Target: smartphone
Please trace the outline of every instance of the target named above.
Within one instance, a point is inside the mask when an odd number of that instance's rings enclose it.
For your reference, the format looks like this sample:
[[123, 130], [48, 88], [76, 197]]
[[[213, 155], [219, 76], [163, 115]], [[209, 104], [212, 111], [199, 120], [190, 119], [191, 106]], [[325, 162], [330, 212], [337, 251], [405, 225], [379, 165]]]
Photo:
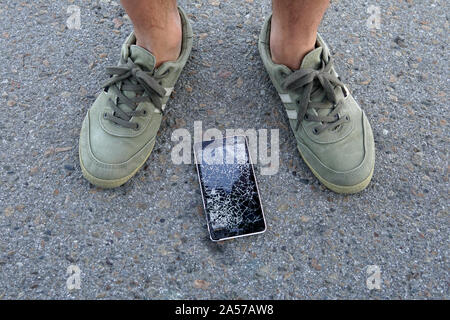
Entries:
[[209, 234], [212, 241], [219, 241], [262, 233], [266, 231], [266, 223], [258, 187], [252, 161], [250, 157], [246, 136], [232, 136], [227, 138], [204, 141], [194, 144], [194, 154]]

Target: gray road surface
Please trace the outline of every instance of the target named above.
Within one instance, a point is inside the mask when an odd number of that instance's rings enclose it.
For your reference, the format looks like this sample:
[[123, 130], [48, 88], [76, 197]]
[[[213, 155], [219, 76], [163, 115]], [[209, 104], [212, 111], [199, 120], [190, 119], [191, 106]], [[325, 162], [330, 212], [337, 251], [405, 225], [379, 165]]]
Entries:
[[[180, 2], [189, 13], [195, 33], [194, 50], [170, 103], [153, 153], [145, 166], [132, 181], [115, 190], [98, 190], [83, 179], [78, 162], [78, 136], [82, 120], [106, 77], [105, 66], [117, 63], [121, 44], [132, 28], [123, 10], [116, 1], [23, 1], [3, 0], [0, 6], [0, 299], [140, 298], [145, 299], [211, 298], [318, 299], [408, 299], [449, 298], [449, 223], [448, 208], [449, 6], [446, 0], [409, 1], [335, 0], [320, 29], [333, 51], [338, 69], [371, 121], [376, 141], [377, 159], [373, 181], [367, 190], [355, 196], [342, 196], [323, 189], [300, 158], [279, 99], [264, 70], [257, 51], [257, 39], [263, 19], [270, 11], [270, 2], [259, 0], [201, 0]], [[202, 121], [204, 128], [280, 129], [280, 172], [272, 176], [258, 176], [269, 228], [266, 234], [217, 244], [209, 240], [202, 210], [196, 172], [192, 165], [175, 165], [170, 161], [171, 135], [176, 128], [186, 128], [192, 133], [194, 121]], [[81, 268], [81, 290], [67, 290], [67, 268], [72, 264]], [[369, 265], [377, 265], [381, 272], [381, 289], [369, 290], [366, 284]], [[379, 6], [381, 19], [379, 30], [370, 31], [366, 24], [370, 5]], [[68, 29], [69, 5], [77, 5], [81, 14], [81, 30]]]

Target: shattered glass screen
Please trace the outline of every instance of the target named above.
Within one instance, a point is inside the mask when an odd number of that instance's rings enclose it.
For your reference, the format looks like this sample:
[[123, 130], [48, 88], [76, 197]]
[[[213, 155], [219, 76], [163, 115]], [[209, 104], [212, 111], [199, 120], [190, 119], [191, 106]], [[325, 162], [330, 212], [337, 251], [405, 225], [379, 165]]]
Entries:
[[265, 223], [253, 169], [250, 163], [245, 137], [241, 136], [236, 136], [220, 140], [206, 141], [202, 143], [202, 158], [198, 160], [198, 167], [208, 225], [212, 240], [217, 240], [265, 231]]

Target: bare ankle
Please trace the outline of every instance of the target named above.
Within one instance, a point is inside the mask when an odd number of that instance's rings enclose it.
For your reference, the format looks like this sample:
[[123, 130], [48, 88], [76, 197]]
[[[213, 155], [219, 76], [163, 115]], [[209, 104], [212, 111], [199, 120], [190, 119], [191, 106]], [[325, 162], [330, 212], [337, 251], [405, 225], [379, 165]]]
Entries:
[[289, 1], [285, 0], [273, 0], [273, 13], [271, 21], [270, 46], [273, 61], [286, 65], [292, 69], [298, 69], [301, 65], [303, 58], [311, 51], [315, 48], [318, 27], [323, 16], [330, 1], [328, 0]]
[[315, 48], [316, 37], [304, 37], [302, 38], [297, 35], [296, 37], [292, 37], [271, 33], [270, 44], [270, 48], [273, 62], [279, 64], [285, 65], [294, 70], [299, 69], [304, 57], [311, 51]]
[[150, 51], [156, 57], [156, 67], [160, 66], [164, 62], [177, 60], [181, 52], [182, 40], [182, 27], [180, 18], [178, 14], [177, 17], [170, 21], [166, 27], [156, 26], [152, 26], [146, 30], [141, 30], [135, 26], [135, 32], [137, 40], [136, 44]]

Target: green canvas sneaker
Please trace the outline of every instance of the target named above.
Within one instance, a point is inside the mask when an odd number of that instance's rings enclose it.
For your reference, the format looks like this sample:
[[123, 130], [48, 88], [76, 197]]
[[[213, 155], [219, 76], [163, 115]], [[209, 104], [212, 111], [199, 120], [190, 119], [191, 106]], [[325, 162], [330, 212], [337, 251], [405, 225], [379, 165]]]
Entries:
[[318, 33], [316, 49], [305, 56], [299, 70], [294, 71], [283, 65], [275, 64], [272, 60], [270, 50], [270, 42], [271, 16], [266, 21], [261, 32], [259, 40], [259, 51], [266, 69], [284, 105], [302, 157], [315, 176], [327, 187], [336, 193], [356, 193], [366, 188], [370, 182], [374, 171], [375, 154], [373, 134], [366, 116], [340, 79], [333, 66], [333, 62], [327, 46]]
[[79, 156], [82, 172], [85, 178], [93, 184], [100, 187], [109, 188], [117, 187], [128, 181], [142, 166], [151, 154], [161, 122], [164, 109], [179, 76], [187, 61], [192, 48], [192, 29], [185, 13], [179, 8], [182, 24], [182, 48], [181, 53], [177, 61], [167, 62], [155, 69], [155, 57], [148, 51], [136, 45], [136, 38], [133, 32], [128, 38], [122, 47], [120, 62], [117, 67], [107, 67], [107, 73], [111, 76], [84, 119], [80, 135], [79, 148]]

